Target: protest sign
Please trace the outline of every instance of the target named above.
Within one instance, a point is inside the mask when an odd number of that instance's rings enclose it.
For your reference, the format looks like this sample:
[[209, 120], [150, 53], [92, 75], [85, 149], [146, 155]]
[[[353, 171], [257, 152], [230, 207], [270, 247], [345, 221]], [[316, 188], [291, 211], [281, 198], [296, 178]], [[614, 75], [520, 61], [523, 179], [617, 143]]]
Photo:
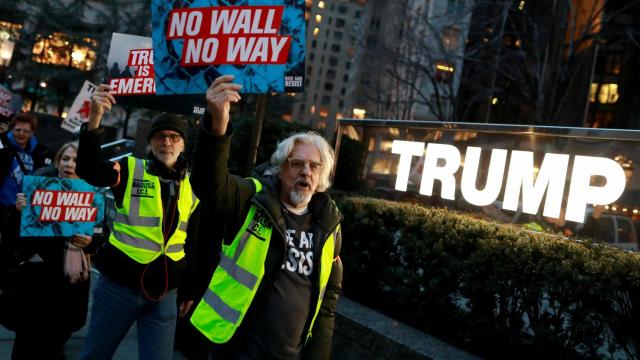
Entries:
[[21, 106], [22, 101], [20, 97], [14, 94], [10, 91], [4, 87], [0, 85], [0, 117], [10, 118], [15, 113], [19, 111]]
[[204, 94], [213, 80], [224, 73], [234, 75], [234, 82], [243, 85], [242, 93], [300, 92], [304, 90], [305, 23], [304, 14], [304, 1], [274, 0], [270, 1], [248, 0], [242, 2], [241, 6], [226, 6], [230, 2], [194, 0], [186, 8], [176, 4], [172, 6], [163, 0], [152, 0], [152, 30], [157, 94]]
[[88, 121], [91, 107], [91, 97], [97, 87], [95, 84], [85, 80], [85, 81], [80, 91], [76, 97], [66, 117], [61, 124], [61, 128], [62, 128], [73, 133], [79, 130], [79, 127], [84, 123]]
[[71, 236], [75, 234], [94, 235], [94, 227], [100, 227], [104, 216], [104, 196], [101, 190], [94, 187], [80, 179], [32, 176], [25, 176], [23, 184], [23, 190], [27, 198], [27, 206], [23, 209], [21, 218], [20, 235], [26, 237], [50, 237]]
[[175, 95], [164, 97], [156, 97], [156, 87], [154, 77], [154, 70], [152, 38], [118, 33], [113, 33], [107, 61], [108, 71], [108, 83], [111, 88], [111, 92], [115, 97], [118, 104], [188, 115], [203, 115], [205, 98], [200, 95]]

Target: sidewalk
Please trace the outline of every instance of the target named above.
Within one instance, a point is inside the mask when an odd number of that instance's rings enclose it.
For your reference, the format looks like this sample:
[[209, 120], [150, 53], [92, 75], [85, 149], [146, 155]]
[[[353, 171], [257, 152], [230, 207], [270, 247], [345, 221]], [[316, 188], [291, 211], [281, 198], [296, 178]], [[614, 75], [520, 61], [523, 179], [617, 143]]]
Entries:
[[[135, 322], [125, 337], [118, 348], [113, 358], [115, 360], [138, 360], [137, 331]], [[77, 332], [73, 333], [71, 338], [65, 345], [66, 360], [76, 360], [80, 359], [81, 352], [87, 335], [89, 320], [88, 318], [85, 326]], [[0, 325], [0, 359], [11, 359], [11, 352], [15, 336], [14, 332], [8, 330]], [[182, 360], [186, 359], [181, 353], [177, 352], [173, 355], [175, 360]], [[95, 283], [95, 273], [92, 271], [92, 284]], [[92, 304], [90, 296], [89, 303], [89, 309]]]

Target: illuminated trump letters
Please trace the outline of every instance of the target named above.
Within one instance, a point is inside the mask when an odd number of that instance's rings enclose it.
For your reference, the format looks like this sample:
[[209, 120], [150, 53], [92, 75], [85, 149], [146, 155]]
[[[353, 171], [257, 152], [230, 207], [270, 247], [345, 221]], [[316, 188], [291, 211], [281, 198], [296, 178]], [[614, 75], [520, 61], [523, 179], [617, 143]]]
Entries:
[[[460, 188], [463, 198], [471, 204], [478, 206], [486, 206], [498, 199], [504, 183], [503, 209], [517, 211], [521, 199], [523, 213], [537, 214], [544, 197], [543, 215], [547, 217], [560, 218], [565, 185], [571, 156], [566, 154], [546, 153], [534, 180], [534, 152], [513, 150], [510, 155], [506, 180], [503, 179], [509, 151], [504, 149], [492, 149], [485, 187], [480, 191], [476, 186], [476, 180], [479, 172], [481, 148], [471, 146], [466, 149], [464, 166], [462, 171]], [[565, 219], [576, 222], [584, 222], [587, 204], [604, 205], [614, 202], [622, 195], [625, 187], [625, 175], [621, 166], [612, 159], [602, 157], [582, 156], [574, 156], [567, 201]], [[425, 153], [425, 143], [395, 140], [392, 147], [392, 153], [400, 155], [395, 190], [406, 191], [413, 156], [425, 156], [419, 193], [431, 197], [435, 180], [441, 181], [441, 198], [454, 200], [457, 183], [455, 175], [461, 164], [461, 155], [459, 150], [451, 145], [431, 143], [427, 144]], [[592, 185], [591, 180], [594, 175], [604, 178], [604, 185]]]

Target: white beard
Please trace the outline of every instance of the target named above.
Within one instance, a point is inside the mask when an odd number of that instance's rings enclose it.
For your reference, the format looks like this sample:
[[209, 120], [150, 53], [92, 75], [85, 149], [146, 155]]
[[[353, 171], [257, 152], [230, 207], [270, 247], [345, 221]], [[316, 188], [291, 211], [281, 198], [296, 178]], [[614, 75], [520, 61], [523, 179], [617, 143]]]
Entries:
[[310, 201], [312, 197], [313, 193], [310, 192], [308, 193], [303, 190], [297, 191], [295, 189], [290, 191], [290, 197], [291, 205], [298, 207], [306, 206]]

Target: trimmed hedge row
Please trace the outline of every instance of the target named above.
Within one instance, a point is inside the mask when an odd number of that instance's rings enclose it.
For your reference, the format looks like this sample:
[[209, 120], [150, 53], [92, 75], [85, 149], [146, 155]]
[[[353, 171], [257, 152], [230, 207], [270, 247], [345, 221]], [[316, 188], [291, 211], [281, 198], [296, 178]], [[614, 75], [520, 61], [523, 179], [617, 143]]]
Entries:
[[336, 196], [336, 201], [344, 214], [342, 256], [345, 268], [344, 291], [346, 296], [482, 357], [499, 358], [637, 358], [640, 345], [640, 255], [588, 242], [580, 243], [541, 233], [530, 232], [515, 226], [485, 221], [443, 209], [426, 208], [416, 205], [374, 199]]

